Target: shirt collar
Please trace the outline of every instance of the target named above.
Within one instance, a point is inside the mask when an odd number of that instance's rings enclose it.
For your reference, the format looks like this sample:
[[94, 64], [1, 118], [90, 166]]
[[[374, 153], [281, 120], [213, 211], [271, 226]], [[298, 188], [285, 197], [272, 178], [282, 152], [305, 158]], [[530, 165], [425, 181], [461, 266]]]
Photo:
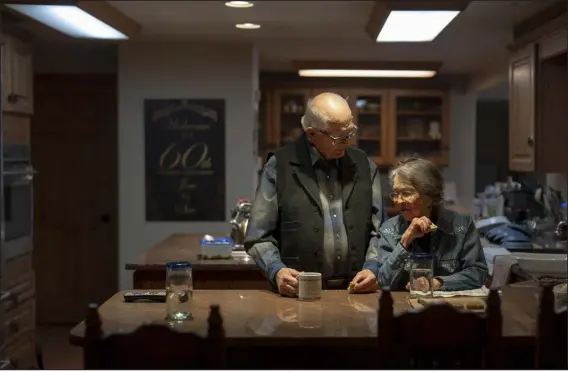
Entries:
[[325, 163], [326, 161], [323, 157], [312, 144], [309, 146], [310, 150], [310, 155], [312, 163], [312, 166], [316, 166], [314, 165], [319, 161], [321, 161]]

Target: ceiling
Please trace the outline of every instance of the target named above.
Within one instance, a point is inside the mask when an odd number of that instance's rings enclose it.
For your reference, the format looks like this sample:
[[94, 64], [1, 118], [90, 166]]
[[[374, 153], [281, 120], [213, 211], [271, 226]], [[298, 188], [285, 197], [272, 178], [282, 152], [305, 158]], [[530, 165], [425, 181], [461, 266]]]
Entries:
[[[505, 46], [512, 41], [512, 26], [551, 4], [555, 0], [537, 0], [533, 1], [472, 1], [467, 9], [461, 14], [431, 43], [405, 44], [376, 44], [363, 30], [375, 1], [257, 1], [253, 8], [237, 9], [224, 6], [224, 1], [109, 1], [116, 7], [143, 26], [143, 38], [149, 39], [250, 40], [255, 41], [259, 52], [261, 68], [265, 70], [292, 70], [291, 60], [420, 60], [443, 61], [442, 73], [475, 73], [489, 64], [498, 63], [509, 56]], [[233, 25], [245, 22], [259, 23], [262, 27], [257, 30], [239, 30]]]
[[[485, 70], [489, 65], [500, 64], [508, 58], [507, 46], [512, 40], [512, 26], [559, 0], [489, 1], [473, 1], [432, 43], [375, 43], [363, 30], [375, 1], [256, 1], [253, 8], [237, 9], [224, 6], [224, 1], [108, 1], [114, 6], [142, 25], [142, 40], [181, 40], [254, 42], [259, 53], [261, 70], [292, 71], [292, 60], [322, 60], [443, 61], [441, 72], [449, 74], [472, 74]], [[257, 30], [241, 30], [235, 28], [235, 23], [258, 22], [262, 27]], [[44, 39], [51, 34], [42, 29], [33, 33]]]

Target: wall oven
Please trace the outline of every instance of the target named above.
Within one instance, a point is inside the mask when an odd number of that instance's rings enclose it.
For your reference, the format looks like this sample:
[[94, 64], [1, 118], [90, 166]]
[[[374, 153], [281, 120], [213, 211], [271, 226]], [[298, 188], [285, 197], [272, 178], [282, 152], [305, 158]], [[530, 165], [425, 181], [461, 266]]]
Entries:
[[24, 144], [4, 144], [3, 154], [4, 160], [3, 172], [4, 222], [1, 233], [3, 246], [3, 258], [6, 260], [25, 254], [31, 251], [33, 247], [33, 221], [34, 217], [33, 202], [33, 180], [35, 172], [30, 163], [30, 155], [29, 146]]

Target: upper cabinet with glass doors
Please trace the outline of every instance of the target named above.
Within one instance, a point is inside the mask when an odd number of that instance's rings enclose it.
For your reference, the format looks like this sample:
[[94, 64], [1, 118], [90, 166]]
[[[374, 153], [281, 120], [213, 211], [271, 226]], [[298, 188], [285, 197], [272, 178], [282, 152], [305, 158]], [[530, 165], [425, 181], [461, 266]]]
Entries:
[[280, 147], [302, 135], [301, 121], [308, 99], [322, 92], [333, 92], [341, 95], [349, 102], [358, 131], [350, 144], [363, 150], [377, 164], [383, 166], [393, 165], [399, 159], [411, 156], [426, 158], [439, 165], [447, 165], [449, 149], [449, 104], [446, 92], [431, 90], [395, 90], [340, 88], [329, 88], [299, 89], [274, 89], [270, 91], [271, 100], [267, 102], [269, 115], [263, 131], [267, 137], [265, 142], [273, 148]]

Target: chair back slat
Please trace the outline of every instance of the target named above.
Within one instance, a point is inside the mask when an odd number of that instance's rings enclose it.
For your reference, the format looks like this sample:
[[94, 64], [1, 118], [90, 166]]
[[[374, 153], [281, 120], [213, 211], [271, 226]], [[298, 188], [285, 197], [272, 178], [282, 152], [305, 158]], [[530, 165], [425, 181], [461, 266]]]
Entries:
[[545, 285], [541, 291], [537, 332], [536, 364], [536, 368], [541, 369], [568, 369], [567, 356], [568, 345], [567, 338], [568, 329], [567, 320], [567, 308], [565, 307], [557, 313], [555, 309], [555, 301], [552, 285]]
[[179, 332], [165, 325], [159, 325], [155, 324], [143, 325], [133, 332], [112, 334], [105, 337], [102, 330], [102, 323], [96, 305], [90, 305], [87, 313], [84, 354], [85, 369], [221, 369], [225, 367], [225, 337], [222, 318], [220, 314], [219, 306], [213, 305], [210, 310], [208, 334], [204, 337], [193, 333]]
[[[434, 368], [453, 369], [476, 369], [495, 365], [498, 361], [489, 348], [492, 344], [499, 346], [501, 331], [500, 299], [496, 291], [491, 293], [487, 301], [486, 316], [481, 315], [468, 311], [457, 309], [446, 303], [428, 305], [425, 309], [415, 310], [410, 310], [401, 315], [393, 316], [392, 296], [388, 290], [382, 290], [379, 306], [379, 329], [378, 333], [379, 361], [381, 368], [430, 369]], [[500, 336], [494, 341], [489, 341], [489, 336]]]

